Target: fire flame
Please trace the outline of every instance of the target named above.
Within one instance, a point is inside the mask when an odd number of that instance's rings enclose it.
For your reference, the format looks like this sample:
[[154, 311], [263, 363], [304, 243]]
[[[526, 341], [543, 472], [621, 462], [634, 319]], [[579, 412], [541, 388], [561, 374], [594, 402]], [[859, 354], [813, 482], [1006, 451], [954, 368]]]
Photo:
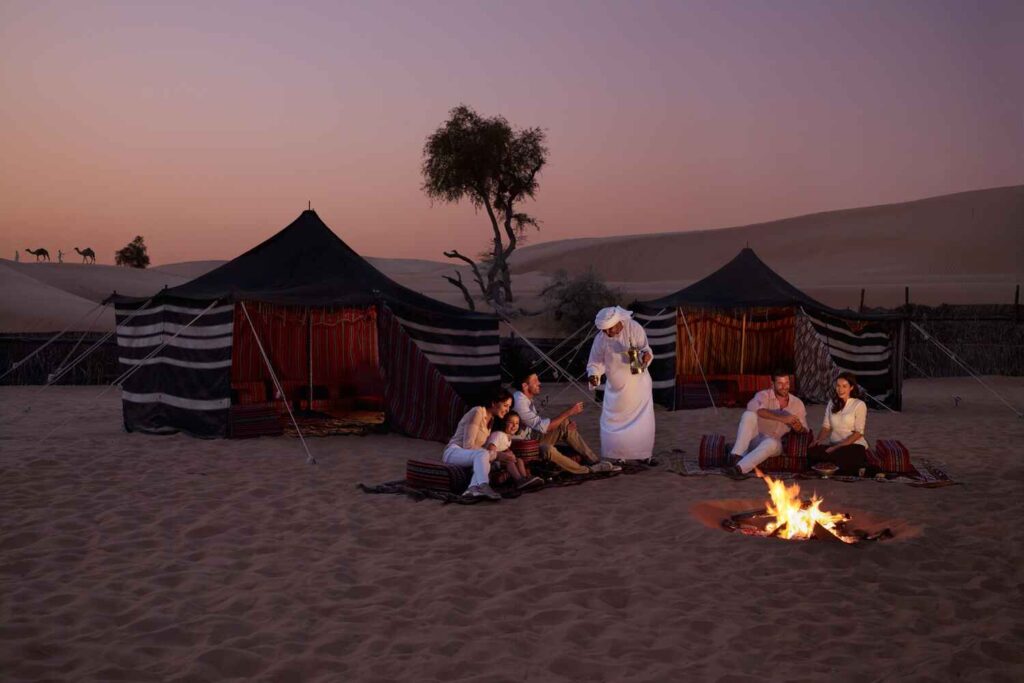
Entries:
[[806, 507], [800, 496], [800, 488], [797, 484], [787, 487], [783, 481], [774, 479], [758, 470], [756, 474], [768, 484], [771, 500], [766, 505], [767, 514], [776, 517], [775, 521], [768, 524], [765, 531], [785, 539], [804, 540], [812, 538], [816, 523], [821, 526], [843, 541], [848, 542], [853, 541], [841, 535], [836, 526], [838, 522], [847, 521], [847, 515], [827, 512], [820, 509], [823, 500], [814, 495]]

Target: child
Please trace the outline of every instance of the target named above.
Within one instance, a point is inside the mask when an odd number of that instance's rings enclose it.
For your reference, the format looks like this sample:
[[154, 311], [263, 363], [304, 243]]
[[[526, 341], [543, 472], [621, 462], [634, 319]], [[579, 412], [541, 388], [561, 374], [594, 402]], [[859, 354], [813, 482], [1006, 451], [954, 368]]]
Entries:
[[509, 411], [506, 416], [501, 430], [492, 431], [484, 446], [493, 444], [497, 449], [496, 458], [505, 468], [516, 484], [516, 489], [523, 489], [543, 483], [542, 478], [530, 475], [523, 461], [518, 459], [510, 449], [512, 437], [519, 431], [520, 419], [516, 411]]

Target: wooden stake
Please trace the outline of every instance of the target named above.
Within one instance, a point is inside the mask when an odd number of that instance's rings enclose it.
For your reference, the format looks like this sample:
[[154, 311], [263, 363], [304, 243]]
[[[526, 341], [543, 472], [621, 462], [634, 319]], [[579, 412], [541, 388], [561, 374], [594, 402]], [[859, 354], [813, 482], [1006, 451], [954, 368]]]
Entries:
[[740, 361], [739, 374], [743, 375], [744, 371], [745, 351], [745, 333], [747, 321], [747, 312], [745, 311], [743, 315], [741, 334], [741, 346]]
[[864, 308], [865, 296], [865, 290], [863, 287], [860, 292], [860, 299], [859, 312], [863, 312]]
[[905, 286], [905, 306], [909, 307], [909, 286]]

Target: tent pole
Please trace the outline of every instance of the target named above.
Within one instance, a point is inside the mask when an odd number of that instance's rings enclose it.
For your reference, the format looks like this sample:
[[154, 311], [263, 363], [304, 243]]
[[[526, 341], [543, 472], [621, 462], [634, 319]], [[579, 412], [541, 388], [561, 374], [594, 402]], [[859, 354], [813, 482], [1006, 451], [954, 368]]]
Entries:
[[308, 409], [311, 413], [313, 409], [313, 363], [312, 340], [312, 311], [308, 306], [306, 310], [307, 316], [308, 368]]
[[715, 402], [707, 379], [698, 355], [696, 351], [694, 341], [688, 325], [684, 309], [680, 307], [679, 310], [682, 316], [684, 324], [694, 357], [700, 371], [708, 393], [712, 405], [717, 415], [718, 408]]
[[296, 420], [288, 400], [270, 362], [243, 301], [238, 301], [248, 322], [255, 338], [262, 357], [273, 380], [278, 394], [282, 396], [286, 408], [302, 444], [307, 456], [306, 464], [317, 464], [316, 460], [311, 454]]
[[742, 377], [744, 373], [745, 349], [745, 338], [747, 322], [747, 311], [744, 311], [742, 320], [741, 335], [741, 343], [740, 356], [739, 373]]

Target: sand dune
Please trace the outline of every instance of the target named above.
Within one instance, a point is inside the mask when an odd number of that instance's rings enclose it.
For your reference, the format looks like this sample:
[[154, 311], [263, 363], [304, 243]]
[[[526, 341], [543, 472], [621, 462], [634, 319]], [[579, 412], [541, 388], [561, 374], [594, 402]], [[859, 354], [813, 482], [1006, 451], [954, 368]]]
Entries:
[[[865, 305], [895, 307], [904, 303], [904, 286], [911, 287], [911, 302], [933, 305], [944, 303], [1012, 303], [1016, 284], [1024, 278], [1024, 185], [963, 193], [898, 204], [823, 213], [748, 226], [705, 231], [559, 241], [526, 246], [512, 255], [513, 287], [519, 307], [538, 312], [546, 307], [539, 295], [557, 269], [578, 273], [591, 266], [622, 293], [623, 302], [663, 296], [711, 273], [749, 243], [768, 264], [817, 299], [831, 306], [856, 308], [862, 287], [866, 289]], [[82, 299], [99, 302], [113, 291], [142, 297], [201, 275], [224, 262], [211, 260], [168, 264], [143, 270], [99, 265], [0, 262], [11, 271]], [[401, 284], [451, 304], [464, 306], [463, 295], [443, 277], [458, 271], [481, 307], [470, 270], [453, 262], [371, 257], [370, 262]], [[55, 295], [40, 292], [16, 303], [9, 295], [0, 299], [0, 329], [11, 331], [37, 330], [40, 317], [25, 301], [47, 301]], [[523, 318], [516, 325], [529, 335], [558, 336], [558, 326], [546, 316]], [[66, 309], [54, 304], [45, 319], [60, 327], [69, 322], [55, 312]], [[31, 281], [22, 279], [19, 287], [30, 287]]]
[[57, 332], [69, 325], [73, 325], [75, 331], [107, 331], [113, 328], [114, 316], [109, 309], [101, 314], [96, 310], [97, 303], [26, 275], [10, 261], [2, 261], [0, 267], [0, 332]]
[[[1024, 677], [1024, 614], [1019, 607], [1024, 551], [1024, 468], [1005, 445], [1024, 442], [1024, 424], [971, 380], [908, 381], [905, 414], [870, 413], [868, 435], [899, 437], [918, 455], [941, 460], [962, 486], [928, 490], [898, 484], [819, 482], [804, 489], [825, 497], [826, 509], [867, 513], [901, 531], [894, 540], [863, 549], [737, 537], [710, 526], [699, 511], [764, 501], [763, 483], [714, 477], [684, 478], [663, 469], [532, 494], [491, 505], [461, 506], [360, 493], [354, 485], [400, 478], [405, 458], [438, 458], [442, 445], [390, 435], [310, 439], [319, 466], [306, 466], [298, 440], [283, 437], [230, 442], [125, 434], [115, 392], [94, 403], [97, 387], [54, 387], [40, 398], [35, 387], [0, 387], [0, 591], [0, 665], [5, 681], [55, 680], [218, 681], [233, 678], [274, 681], [857, 681], [1013, 681]], [[734, 429], [738, 410], [657, 413], [657, 449], [696, 448], [699, 433]], [[1018, 405], [1024, 404], [1024, 380], [990, 379]], [[578, 420], [585, 438], [597, 443], [597, 412], [589, 407]], [[577, 398], [570, 389], [553, 400], [552, 411]], [[41, 448], [39, 439], [67, 419]]]
[[31, 277], [40, 282], [88, 300], [98, 302], [102, 301], [115, 291], [128, 296], [147, 296], [155, 293], [165, 286], [176, 286], [192, 278], [165, 272], [160, 269], [141, 269], [99, 264], [92, 265], [68, 263], [17, 263], [7, 260], [2, 263], [23, 275]]
[[775, 270], [830, 305], [845, 306], [858, 304], [860, 287], [868, 288], [868, 305], [896, 306], [903, 303], [903, 286], [912, 286], [912, 300], [921, 303], [1012, 303], [1014, 285], [1024, 276], [1024, 185], [947, 195], [912, 202], [815, 214], [747, 226], [700, 231], [561, 241], [523, 247], [512, 256], [513, 273], [553, 272], [562, 267], [573, 274], [592, 267], [610, 281], [618, 282], [630, 293], [650, 293], [652, 281], [660, 281], [662, 295], [698, 280], [735, 256], [745, 246], [750, 246]]

